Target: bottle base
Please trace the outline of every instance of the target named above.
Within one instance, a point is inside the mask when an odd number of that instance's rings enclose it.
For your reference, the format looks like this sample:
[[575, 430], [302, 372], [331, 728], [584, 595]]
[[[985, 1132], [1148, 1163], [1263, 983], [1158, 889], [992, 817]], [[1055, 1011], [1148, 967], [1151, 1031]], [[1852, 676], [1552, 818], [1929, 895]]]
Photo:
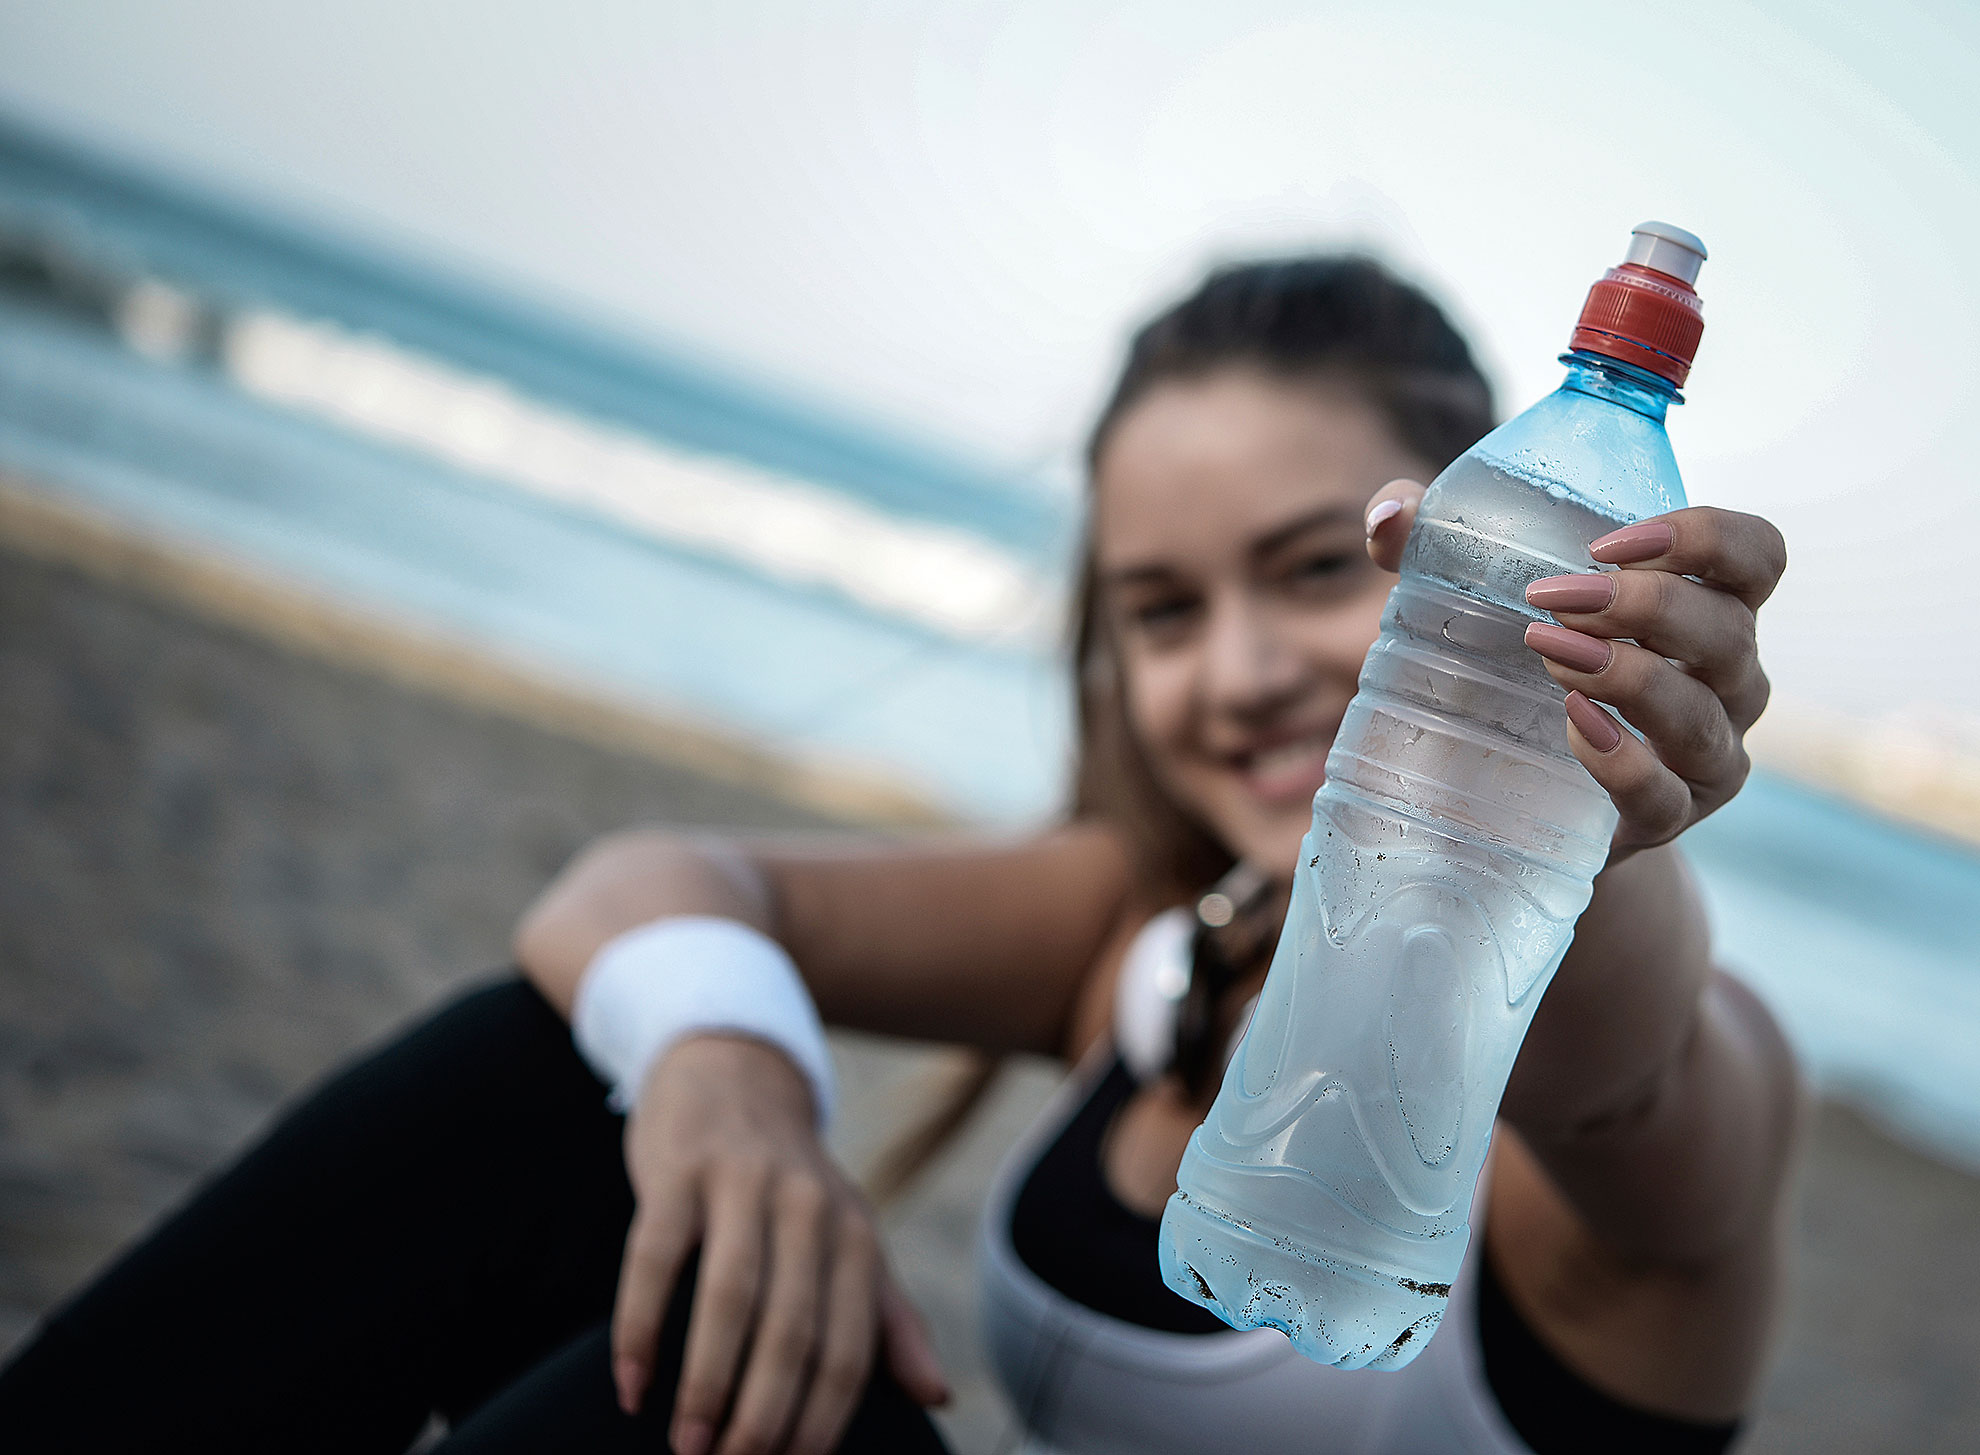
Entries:
[[1371, 1268], [1350, 1265], [1218, 1211], [1179, 1191], [1169, 1200], [1162, 1217], [1159, 1253], [1162, 1278], [1176, 1293], [1212, 1311], [1235, 1329], [1277, 1328], [1286, 1334], [1301, 1354], [1315, 1362], [1345, 1369], [1398, 1369], [1410, 1362], [1434, 1334], [1448, 1303], [1449, 1285], [1420, 1283]]

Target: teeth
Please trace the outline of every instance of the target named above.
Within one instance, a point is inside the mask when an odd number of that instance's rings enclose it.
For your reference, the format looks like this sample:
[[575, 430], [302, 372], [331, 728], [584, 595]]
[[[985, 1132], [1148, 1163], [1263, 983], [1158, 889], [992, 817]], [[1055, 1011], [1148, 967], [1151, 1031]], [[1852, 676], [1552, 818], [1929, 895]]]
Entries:
[[1252, 755], [1250, 767], [1253, 772], [1269, 773], [1281, 769], [1304, 765], [1316, 756], [1324, 755], [1329, 743], [1323, 738], [1312, 738], [1260, 751]]

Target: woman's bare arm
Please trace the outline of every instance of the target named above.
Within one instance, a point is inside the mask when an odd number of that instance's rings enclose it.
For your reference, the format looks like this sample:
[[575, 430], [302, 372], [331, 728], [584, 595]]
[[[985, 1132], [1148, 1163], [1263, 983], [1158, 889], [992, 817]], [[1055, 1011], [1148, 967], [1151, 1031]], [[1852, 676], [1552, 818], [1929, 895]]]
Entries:
[[1502, 1105], [1502, 1135], [1496, 1144], [1487, 1247], [1509, 1296], [1546, 1344], [1594, 1384], [1632, 1404], [1700, 1419], [1731, 1418], [1746, 1407], [1761, 1371], [1777, 1300], [1786, 1229], [1785, 1210], [1801, 1102], [1793, 1058], [1770, 1014], [1741, 984], [1711, 968], [1701, 909], [1673, 849], [1641, 853], [1604, 875], [1569, 956], [1539, 1009]]
[[768, 886], [748, 859], [726, 844], [661, 830], [627, 830], [604, 836], [581, 851], [538, 896], [519, 921], [512, 938], [512, 953], [523, 972], [568, 1021], [580, 979], [597, 951], [618, 934], [673, 913], [711, 915], [734, 919], [767, 933], [773, 932]]
[[[915, 1399], [939, 1402], [945, 1387], [925, 1330], [888, 1273], [872, 1212], [820, 1142], [808, 1085], [780, 1050], [747, 1038], [709, 1033], [680, 1041], [650, 1070], [626, 1125], [626, 1162], [636, 1201], [612, 1318], [613, 1374], [623, 1408], [636, 1412], [646, 1397], [662, 1313], [691, 1249], [702, 1250], [670, 1440], [685, 1455], [787, 1447], [798, 1455], [834, 1448], [877, 1354]], [[1061, 1050], [1084, 975], [1118, 919], [1129, 888], [1128, 861], [1110, 830], [1075, 824], [1014, 845], [747, 847], [659, 831], [616, 834], [578, 856], [527, 912], [515, 935], [516, 960], [567, 1017], [586, 965], [616, 935], [666, 914], [712, 914], [736, 919], [774, 936], [792, 953], [827, 1021], [908, 1035], [964, 1041], [999, 1049]]]
[[607, 837], [575, 859], [522, 917], [513, 944], [519, 966], [567, 1016], [580, 978], [595, 952], [617, 934], [665, 914], [712, 914], [737, 919], [775, 937], [793, 955], [827, 1022], [901, 1035], [971, 1043], [991, 1049], [1059, 1052], [1081, 982], [1118, 918], [1131, 888], [1128, 860], [1114, 831], [1081, 822], [1011, 845], [950, 842], [883, 847], [849, 844], [746, 846], [662, 831], [633, 831]]
[[1565, 962], [1537, 1011], [1501, 1109], [1599, 1240], [1622, 1258], [1641, 1263], [1696, 1265], [1739, 1243], [1769, 1219], [1784, 1180], [1799, 1095], [1793, 1059], [1771, 1018], [1742, 988], [1713, 969], [1703, 912], [1678, 853], [1668, 846], [1645, 852], [1604, 873]]
[[[1620, 816], [1609, 859], [1568, 954], [1538, 1009], [1502, 1102], [1502, 1122], [1515, 1130], [1498, 1144], [1487, 1242], [1510, 1296], [1553, 1350], [1611, 1394], [1651, 1408], [1713, 1419], [1737, 1412], [1751, 1395], [1776, 1297], [1786, 1192], [1800, 1106], [1794, 1061], [1765, 1007], [1712, 966], [1705, 916], [1672, 840], [1736, 795], [1749, 769], [1742, 736], [1766, 706], [1769, 688], [1757, 654], [1755, 616], [1778, 582], [1787, 558], [1779, 532], [1758, 517], [1689, 507], [1591, 541], [1590, 556], [1617, 569], [1533, 582], [1527, 600], [1555, 618], [1527, 627], [1527, 640], [1567, 695], [1568, 740], [1578, 760], [1609, 794]], [[1395, 481], [1377, 496], [1403, 505], [1370, 535], [1371, 556], [1394, 568], [1423, 487]], [[1638, 730], [1625, 732], [1603, 704]]]

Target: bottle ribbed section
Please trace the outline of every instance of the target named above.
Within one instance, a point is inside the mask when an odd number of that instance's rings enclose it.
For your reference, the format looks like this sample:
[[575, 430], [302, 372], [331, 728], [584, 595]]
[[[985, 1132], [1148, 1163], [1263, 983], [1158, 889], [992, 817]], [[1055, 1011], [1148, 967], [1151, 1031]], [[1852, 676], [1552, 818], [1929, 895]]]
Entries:
[[1328, 787], [1350, 787], [1397, 817], [1419, 822], [1501, 854], [1593, 876], [1606, 856], [1614, 819], [1613, 806], [1571, 755], [1563, 724], [1564, 693], [1522, 642], [1529, 616], [1413, 573], [1398, 585], [1328, 760]]
[[[1556, 762], [1522, 751], [1511, 741], [1400, 695], [1363, 687], [1328, 760], [1328, 781], [1350, 787], [1394, 816], [1414, 820], [1498, 854], [1514, 856], [1542, 867], [1594, 874], [1608, 851], [1606, 797], [1582, 803], [1542, 792], [1562, 772]], [[1469, 757], [1472, 761], [1461, 774], [1449, 770]], [[1558, 811], [1563, 806], [1586, 810], [1571, 817]], [[1541, 802], [1549, 802], [1553, 812], [1536, 811]]]

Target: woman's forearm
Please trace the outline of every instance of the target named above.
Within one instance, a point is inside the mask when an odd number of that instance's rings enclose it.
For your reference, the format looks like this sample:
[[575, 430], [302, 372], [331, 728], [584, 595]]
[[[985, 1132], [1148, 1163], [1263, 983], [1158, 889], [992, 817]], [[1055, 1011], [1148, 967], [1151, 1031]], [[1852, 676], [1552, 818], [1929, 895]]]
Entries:
[[1713, 971], [1703, 909], [1679, 855], [1668, 846], [1638, 854], [1603, 875], [1569, 953], [1535, 1017], [1501, 1108], [1600, 1241], [1626, 1256], [1682, 1263], [1707, 1258], [1754, 1228], [1773, 1206], [1792, 1138], [1797, 1092], [1791, 1056], [1766, 1010], [1742, 987]]
[[513, 942], [518, 965], [567, 1016], [584, 970], [608, 940], [654, 919], [680, 913], [736, 919], [777, 939], [791, 955], [827, 1023], [911, 1037], [963, 1042], [998, 1051], [1060, 1052], [1084, 975], [1119, 922], [1132, 886], [1130, 861], [1115, 830], [1089, 821], [1013, 842], [925, 841], [904, 845], [840, 840], [743, 849], [720, 841], [650, 830], [612, 835], [575, 859], [525, 913]]
[[581, 976], [600, 948], [623, 932], [666, 915], [693, 914], [723, 916], [773, 934], [771, 903], [762, 875], [744, 854], [727, 845], [659, 831], [632, 831], [609, 835], [587, 848], [555, 878], [519, 920], [512, 945], [518, 967], [568, 1019]]
[[1562, 1132], [1605, 1117], [1634, 1097], [1671, 1063], [1693, 1027], [1711, 970], [1709, 937], [1703, 909], [1677, 851], [1667, 846], [1635, 854], [1597, 877], [1592, 900], [1576, 926], [1575, 937], [1536, 1014], [1508, 1086], [1503, 1112], [1524, 1130]]

